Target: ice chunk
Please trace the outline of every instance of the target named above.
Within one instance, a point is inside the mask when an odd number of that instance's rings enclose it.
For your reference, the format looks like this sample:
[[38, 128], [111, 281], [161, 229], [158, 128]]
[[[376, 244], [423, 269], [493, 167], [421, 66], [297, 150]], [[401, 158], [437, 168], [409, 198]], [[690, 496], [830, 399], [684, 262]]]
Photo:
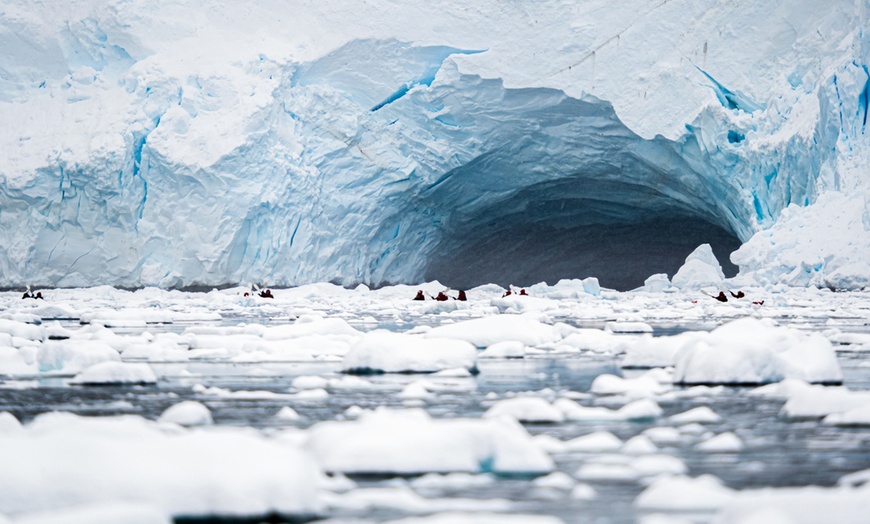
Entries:
[[668, 418], [669, 421], [675, 424], [702, 423], [707, 423], [714, 424], [722, 421], [722, 417], [720, 416], [707, 406], [703, 406], [694, 408], [682, 413], [676, 414]]
[[483, 416], [487, 418], [506, 416], [513, 418], [521, 422], [540, 423], [559, 423], [563, 421], [565, 417], [562, 411], [544, 399], [539, 397], [519, 397], [496, 402]]
[[155, 384], [158, 380], [149, 364], [141, 363], [103, 362], [89, 367], [74, 377], [70, 382], [71, 384], [88, 385], [133, 384]]
[[634, 501], [635, 506], [647, 510], [696, 511], [706, 511], [718, 509], [733, 499], [735, 495], [735, 491], [723, 485], [719, 479], [711, 475], [702, 475], [696, 478], [682, 476], [664, 477], [654, 480]]
[[608, 395], [618, 394], [633, 397], [647, 397], [662, 393], [667, 389], [664, 386], [652, 377], [646, 375], [628, 379], [608, 374], [603, 374], [596, 377], [591, 386], [590, 391], [597, 394]]
[[479, 358], [523, 358], [526, 353], [525, 347], [521, 342], [515, 341], [503, 341], [491, 345], [479, 354]]
[[589, 434], [574, 438], [564, 443], [566, 451], [583, 452], [591, 452], [612, 451], [617, 450], [624, 444], [621, 440], [610, 432], [604, 431], [598, 431]]
[[351, 349], [344, 358], [342, 370], [352, 372], [412, 372], [425, 373], [460, 367], [469, 370], [476, 370], [476, 362], [477, 352], [472, 345], [461, 340], [453, 340], [442, 338], [425, 338], [421, 336], [379, 331], [366, 333]]
[[178, 424], [184, 426], [202, 426], [214, 424], [210, 410], [206, 406], [199, 402], [193, 401], [183, 401], [168, 408], [162, 413], [158, 419], [159, 422], [169, 422]]
[[[478, 347], [487, 347], [499, 342], [510, 341], [516, 341], [528, 346], [535, 346], [556, 341], [560, 338], [553, 327], [523, 315], [515, 315], [505, 314], [458, 322], [454, 324], [439, 326], [429, 331], [425, 336], [432, 338], [444, 338], [464, 340]], [[522, 299], [527, 297], [518, 297]]]
[[845, 487], [833, 488], [813, 487], [798, 488], [771, 488], [742, 491], [724, 505], [716, 519], [717, 524], [752, 524], [765, 522], [796, 524], [813, 524], [821, 522], [833, 522], [851, 524], [865, 523], [870, 509], [870, 490], [866, 486], [855, 489]]
[[541, 515], [510, 514], [477, 512], [473, 513], [446, 512], [424, 517], [413, 517], [389, 521], [385, 524], [564, 524], [562, 520], [556, 517]]
[[739, 452], [744, 449], [744, 445], [742, 441], [737, 435], [732, 432], [725, 432], [710, 438], [701, 443], [697, 447], [697, 449], [707, 452]]
[[789, 378], [797, 378], [808, 382], [837, 383], [842, 381], [842, 373], [830, 342], [823, 335], [816, 333], [805, 333], [792, 328], [774, 326], [773, 322], [751, 318], [743, 318], [723, 325], [710, 332], [708, 336], [685, 345], [677, 354], [674, 378], [675, 382], [686, 384], [754, 384], [774, 382]]
[[695, 249], [686, 259], [684, 265], [677, 271], [672, 280], [674, 286], [681, 289], [698, 289], [704, 287], [711, 286], [715, 287], [720, 285], [723, 281], [725, 277], [724, 273], [709, 244], [702, 244]]
[[300, 418], [299, 414], [295, 410], [289, 406], [283, 406], [274, 416], [275, 419], [286, 422], [293, 422], [299, 420]]
[[672, 286], [667, 274], [660, 273], [652, 275], [645, 280], [643, 290], [650, 293], [660, 293]]
[[0, 433], [0, 449], [5, 450], [0, 465], [0, 512], [11, 514], [57, 509], [70, 506], [134, 500], [151, 505], [167, 515], [204, 516], [220, 515], [255, 516], [271, 513], [309, 517], [321, 511], [317, 487], [320, 473], [313, 460], [293, 446], [276, 443], [250, 430], [232, 428], [165, 431], [166, 426], [134, 416], [92, 418], [63, 413], [39, 415], [19, 433]]
[[18, 524], [116, 524], [120, 523], [129, 524], [171, 524], [172, 520], [167, 513], [150, 505], [132, 502], [116, 502], [81, 506], [77, 506], [57, 510], [31, 513], [19, 516], [13, 523]]
[[307, 446], [327, 470], [348, 473], [388, 473], [409, 474], [433, 472], [443, 473], [458, 472], [537, 474], [550, 472], [553, 468], [552, 460], [537, 447], [522, 426], [506, 419], [432, 419], [422, 410], [398, 411], [379, 409], [374, 412], [365, 412], [354, 422], [320, 422], [308, 430]]

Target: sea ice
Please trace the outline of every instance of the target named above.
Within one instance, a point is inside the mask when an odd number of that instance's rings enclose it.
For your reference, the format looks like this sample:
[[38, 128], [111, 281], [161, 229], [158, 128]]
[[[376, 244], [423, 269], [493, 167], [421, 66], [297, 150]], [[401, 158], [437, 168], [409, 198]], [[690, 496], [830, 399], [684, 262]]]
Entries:
[[310, 516], [320, 511], [316, 487], [319, 471], [310, 457], [293, 447], [274, 443], [254, 432], [244, 429], [224, 428], [164, 431], [165, 426], [134, 416], [87, 418], [65, 413], [50, 413], [39, 416], [24, 427], [24, 432], [0, 432], [0, 446], [4, 451], [0, 460], [0, 512], [11, 514], [58, 509], [78, 505], [131, 501], [146, 503], [170, 515], [224, 515], [251, 516], [277, 512], [288, 515]]
[[711, 475], [702, 475], [696, 478], [681, 476], [665, 476], [655, 480], [636, 498], [634, 503], [637, 507], [645, 510], [698, 511], [716, 510], [734, 498], [736, 492], [722, 484], [719, 479]]
[[406, 372], [429, 373], [454, 368], [476, 369], [477, 352], [472, 345], [461, 340], [452, 340], [445, 338], [426, 338], [415, 335], [408, 335], [383, 331], [373, 331], [365, 334], [351, 349], [344, 358], [342, 369], [349, 372]]
[[162, 413], [158, 419], [159, 422], [169, 422], [185, 426], [204, 426], [213, 424], [213, 419], [210, 411], [204, 404], [194, 401], [183, 401], [169, 407]]
[[108, 361], [96, 364], [87, 368], [78, 374], [71, 380], [69, 384], [88, 385], [135, 384], [155, 384], [158, 380], [151, 367], [145, 363], [128, 363]]
[[538, 423], [561, 423], [565, 418], [563, 412], [545, 399], [537, 397], [518, 397], [514, 398], [498, 401], [484, 413], [483, 418], [491, 418], [503, 416], [507, 416], [512, 418], [521, 422]]
[[772, 321], [743, 318], [723, 325], [710, 332], [708, 336], [685, 345], [675, 356], [674, 382], [686, 384], [760, 384], [779, 381], [788, 378], [796, 378], [811, 382], [829, 383], [842, 381], [842, 373], [831, 345], [827, 338], [817, 333], [806, 333], [792, 328], [776, 326]]
[[467, 419], [432, 419], [423, 410], [398, 411], [380, 409], [364, 413], [354, 422], [321, 422], [309, 429], [307, 445], [327, 471], [350, 473], [396, 473], [400, 474], [465, 472], [531, 474], [549, 473], [553, 468], [552, 460], [536, 446], [526, 431], [517, 423], [502, 418], [481, 420]]

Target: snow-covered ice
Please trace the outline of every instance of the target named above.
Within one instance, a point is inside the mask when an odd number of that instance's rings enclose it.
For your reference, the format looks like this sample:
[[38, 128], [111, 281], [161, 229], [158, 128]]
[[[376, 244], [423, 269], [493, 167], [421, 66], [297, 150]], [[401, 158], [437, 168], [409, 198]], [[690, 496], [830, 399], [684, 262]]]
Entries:
[[[597, 297], [564, 282], [561, 286], [533, 285], [535, 312], [501, 313], [490, 304], [504, 290], [481, 288], [463, 308], [432, 309], [410, 301], [415, 289], [399, 286], [370, 290], [318, 285], [276, 291], [275, 302], [240, 296], [238, 288], [201, 294], [148, 289], [129, 293], [105, 288], [52, 291], [70, 319], [89, 311], [167, 309], [171, 323], [112, 327], [21, 316], [14, 312], [31, 305], [15, 294], [0, 294], [11, 316], [42, 324], [12, 323], [0, 337], [5, 372], [0, 378], [0, 398], [12, 412], [0, 414], [0, 438], [16, 439], [14, 450], [42, 443], [35, 430], [56, 416], [71, 428], [108, 421], [106, 429], [82, 429], [80, 436], [55, 435], [66, 443], [86, 439], [94, 446], [111, 437], [111, 446], [65, 458], [61, 450], [48, 454], [47, 475], [60, 475], [50, 468], [111, 469], [112, 475], [177, 475], [187, 490], [154, 487], [145, 477], [136, 486], [159, 519], [186, 513], [265, 514], [282, 506], [264, 494], [287, 484], [294, 472], [279, 470], [286, 452], [312, 466], [310, 506], [328, 517], [335, 513], [363, 519], [366, 511], [387, 511], [396, 519], [485, 511], [500, 515], [511, 508], [501, 489], [513, 482], [530, 519], [557, 510], [567, 523], [574, 521], [562, 508], [579, 503], [591, 516], [611, 507], [626, 521], [657, 512], [676, 520], [686, 511], [701, 511], [712, 520], [730, 514], [747, 489], [739, 482], [776, 477], [780, 467], [797, 483], [831, 485], [842, 477], [843, 487], [831, 491], [836, 498], [858, 484], [870, 462], [833, 460], [829, 469], [818, 467], [814, 448], [829, 454], [852, 445], [847, 433], [866, 431], [867, 382], [860, 366], [866, 354], [848, 349], [863, 342], [857, 331], [870, 316], [864, 294], [785, 289], [764, 291], [766, 305], [698, 303], [692, 291], [618, 293], [604, 288]], [[759, 339], [792, 350], [810, 341], [834, 354], [845, 386], [810, 384], [805, 374], [753, 389], [675, 385], [677, 355], [702, 343], [730, 340], [721, 333], [742, 325]], [[77, 518], [79, 509], [125, 502], [121, 483], [98, 493], [79, 489], [75, 498], [57, 495], [70, 487], [58, 480], [42, 498], [16, 497], [17, 509], [0, 508], [16, 522], [51, 510], [50, 518]], [[203, 455], [225, 436], [240, 439], [251, 451], [227, 447], [200, 462], [227, 468], [225, 474], [205, 476], [195, 453], [181, 462], [175, 439], [197, 441]], [[235, 486], [248, 473], [257, 476], [260, 487], [247, 503], [206, 499], [207, 491], [240, 493]], [[342, 373], [349, 357], [369, 359], [385, 371], [427, 370], [427, 375], [392, 373], [359, 376]], [[156, 384], [124, 384], [119, 378], [128, 367], [149, 366]], [[795, 424], [810, 428], [810, 450], [765, 436], [788, 436]], [[616, 333], [604, 328], [611, 321], [652, 325], [653, 334]], [[76, 384], [73, 377], [94, 367], [100, 388]], [[133, 462], [104, 455], [135, 446], [143, 455]], [[523, 358], [480, 358], [491, 347], [502, 355], [523, 353]], [[264, 459], [238, 467], [262, 446]], [[215, 309], [225, 320], [181, 321], [184, 317], [208, 319]], [[633, 505], [621, 489], [643, 490]], [[670, 327], [681, 318], [687, 332], [671, 335]], [[766, 373], [768, 359], [745, 372]], [[722, 343], [721, 352], [740, 350], [744, 346]], [[710, 480], [710, 473], [729, 479], [727, 483]], [[365, 475], [358, 483], [341, 473]], [[75, 392], [80, 400], [70, 403], [66, 392]], [[367, 349], [363, 356], [352, 357], [358, 346]], [[104, 416], [127, 412], [127, 419]]]

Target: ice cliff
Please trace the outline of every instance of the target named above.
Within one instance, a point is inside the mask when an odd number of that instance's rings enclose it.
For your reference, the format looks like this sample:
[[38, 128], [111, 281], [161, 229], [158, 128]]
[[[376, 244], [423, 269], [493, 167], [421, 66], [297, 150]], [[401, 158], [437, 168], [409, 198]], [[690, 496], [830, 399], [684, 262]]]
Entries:
[[84, 0], [60, 3], [7, 0], [0, 15], [0, 287], [24, 284], [75, 286], [96, 284], [181, 286], [253, 281], [287, 285], [318, 281], [379, 284], [437, 278], [456, 287], [492, 281], [522, 283], [594, 275], [607, 287], [638, 287], [650, 273], [673, 273], [697, 245], [710, 242], [723, 262], [730, 251], [744, 278], [762, 283], [859, 288], [870, 282], [869, 134], [870, 78], [870, 8], [865, 0], [745, 2], [672, 0], [503, 2], [421, 1], [320, 2], [316, 1], [214, 2], [206, 8], [192, 1]]

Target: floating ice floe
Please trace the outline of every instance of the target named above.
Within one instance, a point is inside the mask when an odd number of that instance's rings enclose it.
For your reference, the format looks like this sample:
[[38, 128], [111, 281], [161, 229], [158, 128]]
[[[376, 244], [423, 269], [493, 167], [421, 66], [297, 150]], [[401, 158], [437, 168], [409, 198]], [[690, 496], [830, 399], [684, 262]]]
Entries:
[[171, 516], [197, 516], [228, 515], [242, 517], [273, 513], [309, 517], [321, 512], [317, 486], [320, 472], [310, 457], [291, 446], [275, 443], [247, 429], [222, 428], [187, 430], [174, 426], [167, 432], [165, 426], [134, 416], [87, 418], [65, 413], [52, 413], [39, 416], [20, 431], [0, 432], [0, 448], [4, 451], [0, 466], [0, 512], [9, 515], [80, 505], [130, 501], [148, 504]]
[[89, 367], [71, 379], [70, 384], [85, 385], [122, 385], [153, 384], [157, 383], [157, 378], [149, 364], [141, 363], [103, 362]]
[[698, 450], [708, 452], [735, 453], [743, 451], [744, 447], [743, 441], [733, 432], [725, 432], [710, 438], [697, 445]]
[[592, 393], [603, 395], [624, 395], [630, 397], [651, 397], [665, 392], [668, 388], [661, 383], [658, 379], [658, 374], [647, 374], [634, 378], [623, 378], [615, 375], [607, 374], [602, 374], [594, 379], [590, 389]]
[[422, 517], [412, 517], [389, 521], [384, 524], [563, 524], [562, 520], [556, 517], [541, 515], [530, 515], [484, 512], [448, 512]]
[[497, 402], [484, 413], [483, 418], [490, 418], [502, 416], [507, 416], [512, 418], [521, 422], [540, 423], [561, 423], [565, 418], [563, 412], [545, 399], [538, 397], [520, 397], [503, 400]]
[[613, 321], [605, 323], [605, 331], [612, 333], [652, 333], [653, 329], [650, 325], [644, 322], [634, 321]]
[[172, 520], [169, 514], [150, 505], [133, 501], [127, 502], [117, 502], [83, 505], [48, 511], [39, 511], [18, 516], [13, 520], [6, 520], [0, 515], [0, 523], [19, 524], [162, 524], [172, 524]]
[[576, 350], [586, 350], [598, 353], [614, 353], [620, 350], [626, 342], [627, 337], [616, 335], [610, 332], [600, 329], [578, 328], [573, 328], [565, 329], [566, 324], [557, 324], [554, 328], [564, 330], [564, 338], [555, 344], [555, 349], [570, 348]]
[[504, 341], [490, 345], [478, 355], [478, 358], [523, 358], [526, 354], [525, 346], [521, 342], [515, 341]]
[[643, 291], [650, 293], [660, 293], [672, 287], [667, 274], [660, 273], [649, 276], [644, 282]]
[[712, 511], [718, 509], [734, 498], [736, 491], [723, 485], [719, 479], [711, 475], [702, 475], [696, 478], [681, 476], [666, 476], [655, 480], [641, 493], [636, 498], [634, 504], [639, 508], [647, 510], [695, 511]]
[[531, 474], [549, 473], [553, 468], [553, 461], [538, 448], [522, 426], [507, 419], [433, 419], [424, 411], [418, 409], [398, 411], [379, 409], [373, 412], [363, 412], [356, 421], [346, 422], [327, 421], [315, 425], [307, 431], [307, 448], [311, 450], [327, 471], [349, 473], [386, 473], [409, 474], [434, 472], [445, 473], [449, 472]]
[[840, 524], [865, 524], [870, 513], [870, 485], [856, 488], [848, 487], [823, 488], [814, 486], [795, 488], [766, 488], [740, 491], [723, 505], [715, 520], [715, 524], [753, 524], [757, 523], [788, 524], [814, 524], [830, 522]]
[[286, 422], [293, 422], [299, 420], [300, 418], [299, 414], [295, 410], [289, 406], [283, 406], [274, 416], [275, 419]]
[[701, 423], [707, 423], [714, 424], [722, 421], [722, 417], [720, 416], [707, 406], [700, 406], [681, 413], [670, 416], [668, 419], [671, 423], [678, 424]]
[[162, 413], [158, 419], [159, 422], [169, 422], [185, 426], [204, 426], [213, 424], [213, 419], [210, 411], [206, 406], [199, 402], [193, 401], [183, 401], [169, 407]]
[[14, 338], [32, 341], [41, 341], [46, 338], [45, 331], [43, 327], [31, 324], [8, 319], [0, 319], [0, 334], [4, 333], [9, 335]]
[[673, 286], [682, 289], [698, 289], [703, 287], [720, 285], [725, 277], [724, 273], [709, 244], [702, 244], [695, 249], [686, 259], [672, 279]]
[[0, 346], [0, 375], [12, 376], [29, 375], [35, 375], [39, 373], [39, 368], [36, 361], [37, 349], [33, 347], [25, 348], [18, 348], [7, 346]]
[[646, 335], [623, 341], [622, 347], [624, 355], [620, 365], [624, 368], [651, 368], [673, 366], [676, 360], [676, 356], [681, 348], [697, 340], [705, 338], [706, 333], [692, 332], [687, 332], [672, 336], [653, 337], [652, 335]]
[[76, 374], [96, 364], [107, 362], [120, 362], [120, 356], [117, 351], [105, 343], [90, 341], [62, 340], [64, 341], [47, 341], [41, 344], [38, 350], [37, 357], [40, 372], [50, 374]]
[[405, 372], [428, 373], [454, 368], [462, 368], [476, 371], [477, 352], [474, 346], [461, 340], [453, 340], [441, 338], [426, 338], [416, 335], [409, 335], [384, 331], [375, 331], [364, 334], [347, 354], [342, 363], [342, 370], [346, 372], [362, 373], [373, 372]]
[[591, 458], [578, 468], [574, 475], [577, 479], [589, 481], [634, 481], [666, 474], [673, 475], [686, 473], [688, 469], [684, 462], [678, 458], [670, 455], [658, 454], [650, 454], [636, 457], [617, 455], [604, 455]]
[[[790, 418], [814, 418], [825, 417], [855, 411], [851, 416], [859, 417], [862, 412], [870, 405], [870, 391], [853, 391], [843, 387], [834, 387], [814, 386], [798, 383], [792, 383], [788, 389], [783, 392], [788, 399], [781, 409], [781, 415]], [[836, 417], [827, 421], [835, 426], [840, 417]]]
[[592, 452], [615, 451], [622, 447], [623, 443], [618, 437], [611, 433], [606, 431], [597, 431], [564, 442], [564, 450], [574, 452]]
[[575, 421], [587, 421], [650, 420], [661, 416], [663, 410], [654, 400], [646, 398], [631, 402], [616, 410], [603, 407], [591, 407], [583, 406], [572, 400], [565, 398], [560, 398], [552, 404], [564, 414], [565, 419]]
[[674, 382], [684, 384], [760, 384], [779, 381], [788, 378], [795, 378], [815, 383], [840, 383], [843, 377], [831, 344], [823, 335], [816, 333], [807, 333], [791, 328], [776, 326], [772, 321], [743, 318], [716, 328], [705, 337], [685, 345], [675, 356]]
[[439, 326], [428, 331], [425, 336], [431, 338], [442, 338], [463, 340], [483, 349], [499, 342], [510, 341], [520, 342], [526, 346], [536, 346], [554, 342], [561, 338], [553, 327], [525, 315], [517, 315], [506, 314], [496, 315]]

